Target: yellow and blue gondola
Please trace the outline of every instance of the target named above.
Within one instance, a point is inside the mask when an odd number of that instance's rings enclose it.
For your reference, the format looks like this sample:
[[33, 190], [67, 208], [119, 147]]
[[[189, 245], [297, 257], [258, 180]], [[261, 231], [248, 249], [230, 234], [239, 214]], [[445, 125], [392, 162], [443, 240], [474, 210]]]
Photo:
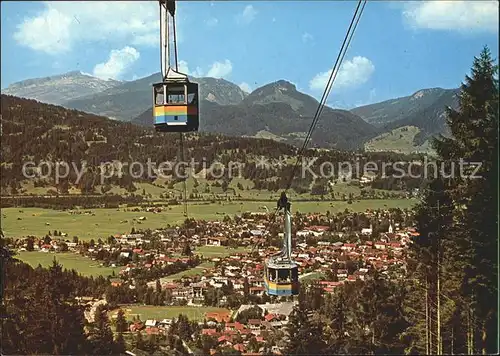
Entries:
[[198, 85], [199, 84], [186, 81], [179, 83], [178, 81], [171, 83], [167, 82], [158, 83], [153, 85], [154, 97], [153, 113], [155, 129], [159, 132], [187, 132], [198, 131], [199, 127]]
[[299, 294], [300, 284], [298, 278], [298, 265], [293, 262], [279, 263], [271, 259], [266, 261], [266, 269], [264, 279], [265, 288], [268, 295], [283, 296], [293, 296]]

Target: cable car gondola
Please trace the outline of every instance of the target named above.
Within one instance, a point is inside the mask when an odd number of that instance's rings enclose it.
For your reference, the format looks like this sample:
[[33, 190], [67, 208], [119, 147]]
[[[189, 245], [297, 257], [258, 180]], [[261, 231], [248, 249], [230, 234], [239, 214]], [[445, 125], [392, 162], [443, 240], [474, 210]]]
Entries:
[[271, 257], [265, 261], [265, 274], [264, 278], [265, 288], [268, 295], [281, 296], [289, 296], [298, 295], [300, 286], [298, 276], [298, 266], [296, 262], [291, 259], [291, 219], [290, 204], [284, 192], [282, 194], [280, 199], [278, 202], [278, 209], [284, 210], [285, 221], [284, 222], [284, 237], [282, 250], [279, 255]]
[[[164, 82], [153, 84], [154, 100], [153, 110], [155, 130], [159, 132], [187, 132], [198, 131], [199, 125], [198, 83], [189, 82], [186, 75], [184, 79], [181, 73], [176, 72], [169, 68], [168, 74], [174, 74], [166, 77]], [[179, 74], [179, 79], [175, 78]]]
[[[186, 74], [180, 73], [177, 68], [177, 54], [175, 28], [175, 1], [171, 0], [160, 0], [160, 21], [161, 56], [162, 82], [153, 84], [153, 113], [155, 130], [159, 132], [187, 132], [198, 131], [199, 125], [199, 89], [197, 83], [190, 82]], [[176, 70], [170, 67], [170, 33], [169, 14], [171, 15], [173, 26], [173, 43], [175, 54], [175, 64]]]

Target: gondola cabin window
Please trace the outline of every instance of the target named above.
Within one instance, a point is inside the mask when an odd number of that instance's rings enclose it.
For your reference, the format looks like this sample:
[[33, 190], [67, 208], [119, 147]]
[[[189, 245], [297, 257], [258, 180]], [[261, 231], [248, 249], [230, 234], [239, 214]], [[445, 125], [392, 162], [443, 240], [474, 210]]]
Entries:
[[[181, 85], [163, 84], [165, 85], [155, 86], [155, 106], [168, 105], [197, 105], [197, 89], [196, 85]], [[166, 91], [167, 96], [163, 95]]]
[[290, 270], [286, 269], [279, 269], [278, 272], [278, 283], [285, 283], [290, 282]]
[[154, 87], [155, 99], [155, 105], [158, 106], [165, 105], [164, 98], [164, 87], [166, 86], [162, 85], [164, 86], [158, 86]]
[[187, 89], [185, 85], [169, 85], [166, 87], [167, 91], [167, 100], [166, 104], [182, 104], [186, 105], [186, 93]]

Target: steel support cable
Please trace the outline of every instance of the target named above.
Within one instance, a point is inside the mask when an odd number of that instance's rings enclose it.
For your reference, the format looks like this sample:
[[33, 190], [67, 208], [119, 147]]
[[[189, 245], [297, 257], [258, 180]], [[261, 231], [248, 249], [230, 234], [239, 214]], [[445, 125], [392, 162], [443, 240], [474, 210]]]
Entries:
[[[299, 151], [296, 162], [293, 169], [288, 182], [284, 191], [285, 193], [290, 189], [300, 161], [300, 159], [303, 155], [307, 146], [311, 139], [314, 130], [316, 126], [334, 82], [337, 76], [340, 67], [351, 42], [353, 36], [365, 7], [367, 0], [359, 0], [356, 9], [352, 18], [338, 55], [326, 86], [319, 104], [305, 140]], [[270, 220], [273, 221], [279, 209], [277, 207]]]
[[[178, 55], [176, 35], [176, 31], [175, 16], [172, 15], [172, 23], [173, 41], [174, 47], [175, 69], [177, 73], [179, 69], [178, 66]], [[186, 218], [188, 218], [187, 199], [187, 177], [185, 176], [186, 172], [184, 168], [182, 173], [184, 201], [183, 204], [183, 213]], [[179, 133], [180, 149], [180, 160], [183, 164], [185, 162], [184, 147], [184, 136], [182, 132]], [[186, 96], [184, 100], [187, 100]]]
[[174, 47], [175, 65], [176, 71], [178, 71], [178, 55], [177, 46], [176, 33], [176, 29], [175, 18], [176, 17], [172, 16], [172, 21], [173, 39]]
[[[356, 28], [359, 22], [367, 0], [359, 0], [354, 14], [345, 37], [344, 38], [340, 51], [338, 55], [326, 86], [307, 135], [298, 156], [288, 183], [285, 189], [285, 193], [290, 189], [300, 161], [300, 159], [303, 155], [312, 137], [312, 134], [316, 126], [324, 107], [343, 60], [348, 49]], [[360, 9], [361, 4], [363, 4], [361, 10]]]

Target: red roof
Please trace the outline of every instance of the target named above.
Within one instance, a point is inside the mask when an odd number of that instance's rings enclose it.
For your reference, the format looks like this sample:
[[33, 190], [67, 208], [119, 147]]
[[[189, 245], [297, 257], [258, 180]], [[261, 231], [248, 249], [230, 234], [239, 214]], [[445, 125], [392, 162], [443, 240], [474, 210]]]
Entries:
[[235, 324], [234, 326], [237, 330], [241, 330], [245, 329], [245, 326], [242, 324], [238, 322], [233, 323]]
[[162, 288], [169, 289], [175, 289], [179, 286], [177, 284], [171, 283], [166, 283], [168, 284], [164, 284], [163, 283]]
[[219, 322], [225, 321], [225, 322], [229, 321], [230, 317], [229, 312], [207, 312], [204, 316], [208, 319], [212, 318]]
[[307, 229], [309, 230], [313, 230], [318, 232], [323, 231], [328, 231], [330, 229], [329, 226], [311, 226]]
[[337, 286], [342, 285], [342, 282], [326, 281], [319, 281], [319, 284], [322, 285], [330, 287], [334, 287]]
[[248, 324], [255, 325], [260, 325], [262, 321], [258, 319], [249, 319], [248, 322]]
[[159, 334], [160, 332], [158, 328], [156, 327], [148, 327], [146, 330], [147, 334]]
[[217, 333], [217, 330], [215, 329], [202, 329], [202, 335], [209, 335], [211, 336]]
[[277, 318], [277, 316], [273, 314], [268, 314], [264, 317], [266, 321], [270, 321], [276, 318]]
[[218, 338], [218, 342], [229, 341], [229, 342], [233, 339], [229, 336], [224, 335]]
[[235, 350], [236, 349], [238, 351], [242, 352], [246, 349], [245, 348], [243, 344], [237, 344], [233, 346]]

